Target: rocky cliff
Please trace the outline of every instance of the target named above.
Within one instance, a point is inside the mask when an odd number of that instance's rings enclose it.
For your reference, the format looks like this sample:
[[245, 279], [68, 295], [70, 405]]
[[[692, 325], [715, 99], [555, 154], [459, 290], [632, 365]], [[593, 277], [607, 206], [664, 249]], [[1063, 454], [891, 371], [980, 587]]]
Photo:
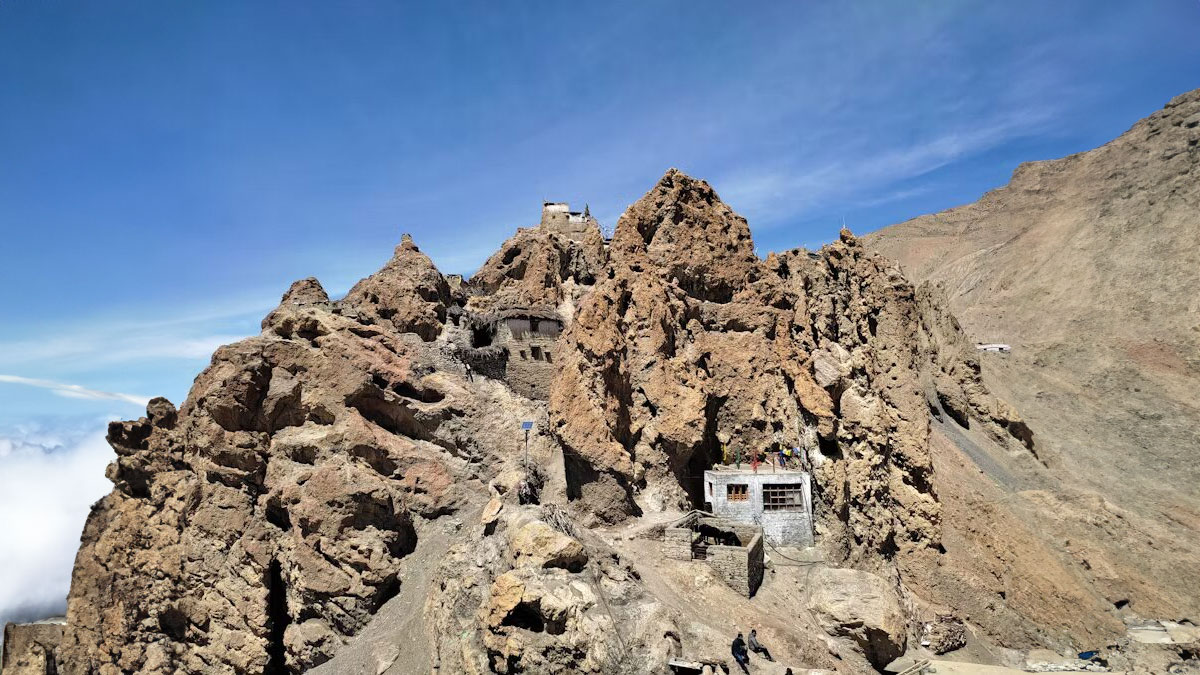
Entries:
[[928, 410], [940, 400], [971, 402], [990, 416], [997, 408], [980, 381], [957, 337], [924, 327], [937, 324], [934, 302], [919, 302], [914, 288], [889, 261], [862, 248], [849, 232], [817, 254], [796, 250], [758, 260], [746, 221], [721, 202], [710, 186], [673, 170], [619, 219], [610, 253], [609, 272], [582, 301], [575, 321], [564, 337], [564, 362], [551, 390], [550, 417], [554, 434], [563, 444], [569, 495], [590, 515], [609, 522], [648, 510], [683, 508], [703, 501], [692, 478], [722, 459], [722, 452], [800, 447], [806, 429], [815, 430], [818, 443], [817, 491], [828, 514], [829, 532], [855, 561], [891, 556], [900, 548], [938, 546], [939, 506], [929, 481]]
[[1200, 497], [1197, 455], [1200, 438], [1200, 89], [1180, 95], [1100, 148], [1059, 159], [1020, 165], [1008, 185], [991, 191], [974, 203], [885, 228], [865, 238], [866, 245], [899, 261], [907, 275], [941, 294], [971, 341], [1010, 343], [1012, 353], [981, 353], [983, 383], [1020, 409], [1032, 434], [1030, 446], [1046, 470], [1030, 468], [999, 452], [988, 458], [991, 467], [1004, 472], [1011, 503], [1054, 533], [1042, 537], [1064, 556], [1085, 565], [1090, 585], [1119, 606], [1152, 617], [1195, 615], [1199, 611]]
[[1195, 453], [1200, 443], [1200, 214], [1200, 89], [1181, 95], [1103, 147], [1060, 159], [1020, 165], [1008, 185], [989, 192], [977, 202], [889, 227], [865, 238], [869, 246], [900, 262], [909, 277], [943, 286], [951, 309], [973, 341], [1011, 343], [1012, 354], [988, 357], [987, 383], [1025, 413], [1038, 438], [1037, 453], [1049, 464], [1128, 508], [1200, 525], [1200, 475]]
[[[62, 673], [427, 672], [661, 672], [667, 657], [682, 655], [727, 661], [731, 626], [758, 625], [779, 656], [796, 665], [865, 673], [902, 649], [924, 619], [953, 605], [985, 635], [1009, 646], [1059, 644], [1111, 635], [1114, 611], [1069, 564], [1027, 540], [980, 542], [981, 528], [1011, 522], [972, 516], [986, 489], [930, 424], [968, 429], [1000, 451], [1027, 456], [1036, 439], [1012, 408], [988, 393], [977, 357], [933, 290], [914, 287], [891, 261], [863, 247], [849, 232], [817, 253], [797, 250], [757, 258], [746, 221], [724, 204], [708, 184], [672, 170], [622, 216], [610, 246], [595, 231], [573, 238], [539, 228], [520, 231], [465, 284], [451, 284], [407, 238], [384, 267], [334, 302], [313, 278], [294, 283], [255, 337], [219, 349], [178, 410], [163, 398], [152, 401], [144, 418], [110, 425], [112, 493], [93, 506], [77, 558], [57, 667]], [[663, 561], [652, 541], [672, 514], [703, 504], [697, 476], [724, 458], [794, 446], [810, 449], [819, 547], [828, 565], [859, 570], [824, 574], [830, 587], [813, 594], [802, 566], [773, 565], [757, 599], [739, 597], [688, 563]], [[535, 328], [506, 322], [549, 316], [566, 329], [533, 373], [548, 373], [549, 401], [521, 396], [506, 378], [515, 348], [491, 340]], [[1055, 597], [1020, 597], [1010, 609], [995, 579], [1020, 554], [1060, 577]], [[872, 602], [859, 607], [835, 587], [840, 580], [871, 592]], [[1048, 618], [1040, 614], [1065, 598], [1077, 605]], [[536, 421], [528, 446], [514, 424]]]

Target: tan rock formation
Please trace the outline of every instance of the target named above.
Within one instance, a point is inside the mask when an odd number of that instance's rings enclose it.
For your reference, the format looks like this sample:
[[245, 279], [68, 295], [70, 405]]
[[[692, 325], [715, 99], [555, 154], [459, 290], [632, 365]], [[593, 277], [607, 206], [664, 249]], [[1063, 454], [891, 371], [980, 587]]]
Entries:
[[907, 623], [892, 585], [884, 579], [870, 573], [848, 569], [822, 569], [812, 574], [808, 606], [830, 635], [850, 638], [860, 646], [867, 657], [877, 668], [881, 668], [904, 653], [907, 636]]
[[370, 318], [372, 323], [387, 322], [397, 331], [403, 333], [415, 333], [427, 342], [436, 339], [446, 320], [448, 307], [451, 303], [451, 289], [428, 257], [422, 254], [410, 238], [396, 247], [394, 256], [380, 271], [356, 284], [339, 304], [349, 314], [356, 312], [362, 316]]
[[619, 220], [610, 256], [611, 271], [582, 302], [560, 352], [565, 362], [551, 390], [550, 411], [554, 432], [564, 445], [569, 496], [587, 513], [611, 522], [641, 511], [698, 506], [698, 474], [723, 456], [800, 445], [803, 426], [819, 429], [823, 450], [837, 460], [819, 468], [817, 486], [827, 513], [838, 515], [842, 554], [857, 560], [910, 547], [938, 545], [938, 504], [929, 484], [927, 397], [981, 401], [986, 395], [975, 369], [958, 361], [963, 351], [941, 353], [942, 337], [926, 329], [915, 290], [888, 261], [863, 249], [849, 233], [817, 255], [798, 250], [757, 260], [745, 221], [729, 210], [708, 185], [672, 170]]
[[398, 564], [416, 545], [415, 520], [455, 511], [470, 499], [470, 462], [491, 457], [490, 465], [501, 465], [494, 453], [501, 414], [514, 405], [464, 388], [461, 378], [431, 369], [435, 356], [426, 346], [446, 300], [440, 274], [407, 242], [384, 270], [360, 284], [344, 303], [329, 304], [314, 281], [298, 282], [268, 318], [261, 336], [219, 349], [178, 413], [162, 398], [151, 402], [145, 419], [111, 425], [109, 439], [119, 456], [109, 471], [117, 489], [97, 505], [89, 519], [77, 562], [68, 611], [69, 625], [60, 658], [63, 673], [113, 668], [143, 672], [183, 672], [300, 670], [328, 659], [399, 588]]
[[[502, 512], [495, 530], [465, 536], [443, 557], [436, 576], [444, 581], [430, 602], [429, 618], [433, 624], [433, 646], [441, 672], [486, 673], [542, 672], [569, 673], [654, 672], [678, 646], [664, 634], [678, 634], [681, 617], [665, 608], [645, 590], [630, 565], [600, 541], [588, 535], [586, 545], [568, 534], [556, 531], [543, 520], [530, 517], [547, 515], [533, 506], [516, 507], [514, 494]], [[646, 654], [660, 654], [647, 662]]]
[[587, 563], [587, 557], [581, 544], [573, 538], [558, 532], [542, 521], [534, 521], [519, 528], [513, 535], [510, 545], [518, 567], [527, 565], [539, 568], [550, 568], [554, 567], [577, 571]]
[[[994, 568], [1004, 579], [1053, 578], [1039, 593], [1060, 593], [1086, 609], [1064, 617], [1010, 585], [1002, 609], [1033, 602], [1040, 626], [1055, 623], [1097, 641], [1121, 629], [1114, 616], [1104, 617], [1099, 608], [1119, 603], [1146, 617], [1196, 615], [1200, 610], [1200, 489], [1196, 451], [1200, 444], [1200, 264], [1200, 89], [1180, 95], [1102, 147], [1059, 159], [1019, 165], [1010, 183], [969, 204], [888, 227], [864, 238], [868, 246], [894, 258], [944, 312], [934, 332], [964, 333], [967, 343], [1010, 343], [1012, 352], [957, 360], [980, 372], [982, 383], [1021, 410], [1022, 423], [1006, 404], [991, 406], [975, 397], [939, 401], [957, 427], [970, 423], [965, 414], [991, 414], [1023, 440], [1049, 471], [1041, 471], [1003, 453], [982, 453], [955, 438], [1003, 488], [1003, 504], [981, 506], [975, 494], [959, 518], [965, 536], [1009, 562]], [[1027, 534], [1000, 536], [985, 544], [986, 523], [994, 519], [1035, 524]], [[994, 624], [1009, 640], [1020, 622], [1009, 617]], [[1025, 569], [1023, 562], [1035, 558], [1047, 563]], [[1079, 569], [1086, 581], [1069, 579]], [[1071, 561], [1062, 569], [1053, 557]], [[1101, 597], [1082, 599], [1099, 589]]]
[[543, 227], [522, 228], [482, 265], [469, 282], [473, 294], [470, 307], [477, 310], [500, 310], [512, 308], [558, 308], [561, 304], [575, 300], [582, 291], [592, 285], [603, 271], [606, 254], [600, 230], [595, 225], [586, 228], [579, 242]]
[[[759, 622], [759, 611], [795, 611], [762, 592], [752, 601], [675, 569], [645, 579], [614, 531], [592, 532], [585, 526], [626, 521], [637, 514], [700, 506], [699, 474], [725, 457], [802, 444], [812, 451], [818, 536], [828, 561], [869, 571], [832, 571], [827, 591], [814, 587], [814, 612], [828, 618], [832, 637], [819, 637], [807, 616], [774, 623], [781, 648], [812, 665], [859, 672], [900, 649], [918, 607], [956, 604], [965, 619], [999, 642], [1020, 646], [1112, 635], [1111, 611], [1073, 561], [1055, 556], [1043, 539], [1019, 548], [974, 527], [968, 504], [987, 489], [946, 446], [941, 424], [931, 436], [931, 419], [952, 420], [998, 450], [1027, 456], [1032, 436], [1014, 411], [984, 387], [979, 360], [932, 288], [914, 288], [888, 260], [864, 248], [849, 232], [817, 253], [797, 250], [757, 258], [747, 225], [706, 184], [672, 169], [621, 218], [609, 249], [595, 227], [569, 238], [548, 229], [521, 230], [468, 282], [451, 285], [408, 238], [384, 267], [334, 302], [313, 278], [296, 282], [262, 324], [262, 334], [219, 349], [178, 410], [163, 398], [151, 402], [143, 419], [111, 424], [113, 492], [94, 506], [81, 541], [57, 663], [62, 673], [359, 672], [650, 673], [687, 646], [709, 658], [726, 658], [726, 627], [697, 626], [683, 577], [717, 606], [736, 606], [740, 622]], [[506, 374], [501, 345], [476, 345], [476, 330], [508, 311], [550, 312], [567, 330], [546, 335], [555, 356], [538, 366], [554, 374], [548, 403], [523, 394]], [[1028, 589], [1060, 588], [1058, 595], [1024, 593], [1004, 603], [1003, 571], [1019, 553], [1054, 574], [1053, 583], [1013, 577]], [[828, 594], [846, 578], [860, 585], [860, 608]], [[518, 420], [535, 420], [527, 462]], [[1008, 528], [1021, 521], [1006, 511], [986, 522]], [[1101, 562], [1104, 554], [1080, 545], [1079, 556]], [[1043, 621], [1055, 602], [1075, 603]], [[801, 577], [784, 575], [790, 588], [800, 593]]]

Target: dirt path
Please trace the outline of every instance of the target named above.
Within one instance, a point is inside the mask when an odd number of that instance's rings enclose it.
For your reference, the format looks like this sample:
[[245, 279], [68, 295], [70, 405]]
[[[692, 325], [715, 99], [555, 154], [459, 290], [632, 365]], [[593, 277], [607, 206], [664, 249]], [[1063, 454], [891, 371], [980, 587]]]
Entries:
[[444, 517], [425, 526], [418, 534], [418, 546], [402, 563], [400, 593], [381, 607], [366, 628], [347, 643], [332, 661], [309, 671], [315, 675], [374, 674], [410, 675], [431, 672], [432, 638], [425, 623], [424, 605], [434, 584], [432, 578], [457, 535], [453, 531], [453, 521], [473, 522], [478, 520], [478, 511], [463, 513], [461, 518]]
[[771, 650], [776, 662], [771, 663], [756, 657], [752, 658], [751, 673], [782, 673], [786, 665], [796, 669], [832, 666], [822, 631], [804, 608], [805, 580], [810, 570], [805, 566], [776, 566], [769, 569], [759, 590], [753, 598], [745, 598], [723, 583], [704, 562], [696, 561], [676, 561], [662, 557], [660, 540], [627, 536], [641, 527], [620, 534], [615, 530], [604, 531], [603, 536], [624, 558], [632, 563], [649, 593], [687, 620], [680, 637], [684, 658], [729, 659], [729, 645], [738, 631], [748, 634], [751, 628], [757, 629], [760, 638]]

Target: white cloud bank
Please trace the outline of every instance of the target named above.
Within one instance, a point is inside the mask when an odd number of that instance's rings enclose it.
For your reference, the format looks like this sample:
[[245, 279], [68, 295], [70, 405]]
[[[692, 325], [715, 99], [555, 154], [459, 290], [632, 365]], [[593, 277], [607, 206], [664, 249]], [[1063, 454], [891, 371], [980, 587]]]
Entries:
[[116, 456], [105, 440], [101, 421], [92, 421], [89, 431], [55, 434], [28, 427], [0, 432], [0, 571], [0, 625], [9, 620], [32, 620], [63, 613], [73, 565], [83, 527], [91, 505], [112, 488], [104, 474], [105, 466]]
[[0, 374], [0, 383], [8, 383], [24, 385], [47, 389], [60, 396], [71, 398], [91, 400], [112, 400], [125, 402], [144, 407], [149, 402], [149, 397], [90, 389], [78, 385], [62, 383], [50, 380], [10, 375]]

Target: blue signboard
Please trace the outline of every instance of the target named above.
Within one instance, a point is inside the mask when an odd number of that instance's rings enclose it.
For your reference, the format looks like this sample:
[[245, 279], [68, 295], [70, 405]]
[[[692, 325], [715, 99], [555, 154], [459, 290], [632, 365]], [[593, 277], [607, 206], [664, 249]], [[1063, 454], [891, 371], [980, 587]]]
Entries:
[[532, 429], [534, 423], [531, 421], [523, 421], [521, 425], [522, 429], [527, 431]]

